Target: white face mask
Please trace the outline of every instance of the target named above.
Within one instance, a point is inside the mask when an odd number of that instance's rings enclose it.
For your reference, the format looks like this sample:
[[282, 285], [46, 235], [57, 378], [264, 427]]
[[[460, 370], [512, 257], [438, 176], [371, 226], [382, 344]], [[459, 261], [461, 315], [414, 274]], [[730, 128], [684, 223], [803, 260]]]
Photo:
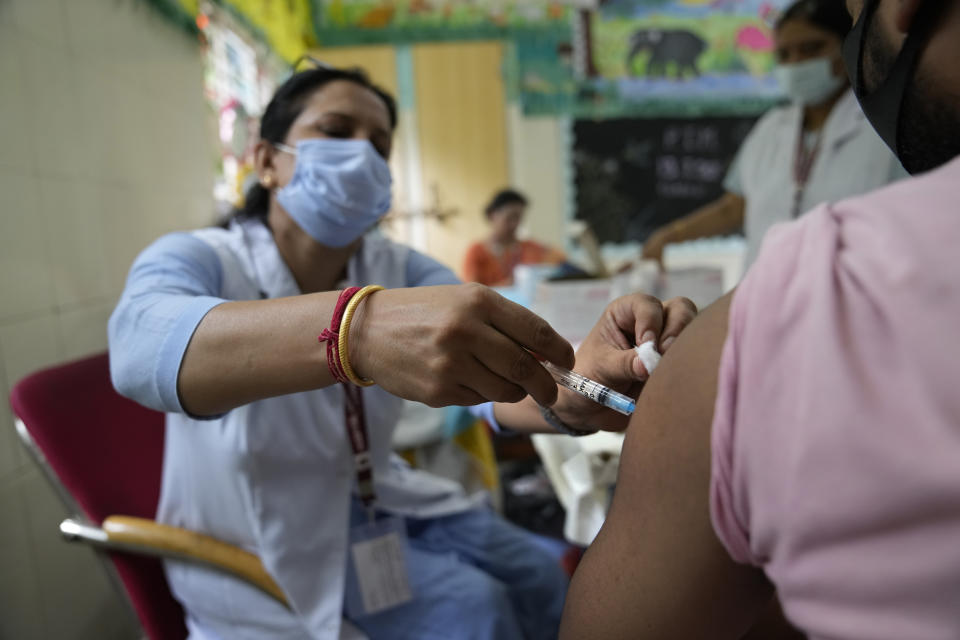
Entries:
[[804, 62], [791, 64], [779, 65], [774, 69], [774, 74], [783, 91], [793, 102], [806, 106], [820, 105], [833, 95], [845, 82], [844, 78], [833, 74], [833, 61], [828, 58], [817, 58]]

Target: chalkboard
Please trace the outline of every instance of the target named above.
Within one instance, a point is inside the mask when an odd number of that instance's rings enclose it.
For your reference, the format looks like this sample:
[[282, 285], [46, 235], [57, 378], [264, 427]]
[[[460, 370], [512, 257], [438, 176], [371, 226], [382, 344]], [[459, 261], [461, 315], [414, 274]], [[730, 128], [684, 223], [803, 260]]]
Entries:
[[573, 162], [576, 188], [575, 217], [588, 222], [601, 242], [644, 241], [653, 230], [720, 196], [728, 167], [742, 142], [756, 121], [756, 117], [710, 117], [693, 119], [670, 118], [640, 119], [580, 120], [574, 122]]

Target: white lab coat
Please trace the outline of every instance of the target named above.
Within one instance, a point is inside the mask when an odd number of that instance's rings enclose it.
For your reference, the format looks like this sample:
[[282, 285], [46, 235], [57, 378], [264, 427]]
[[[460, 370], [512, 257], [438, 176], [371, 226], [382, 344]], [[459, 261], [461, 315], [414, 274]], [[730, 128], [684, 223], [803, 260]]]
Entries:
[[[216, 420], [194, 420], [182, 414], [168, 413], [162, 491], [158, 515], [159, 521], [207, 533], [257, 553], [293, 606], [294, 615], [248, 585], [223, 574], [174, 562], [166, 564], [172, 591], [188, 606], [188, 623], [194, 636], [209, 638], [339, 638], [341, 630], [342, 596], [347, 551], [350, 495], [355, 483], [351, 450], [344, 431], [343, 390], [338, 386], [258, 401], [236, 409]], [[363, 390], [379, 507], [397, 514], [424, 517], [443, 515], [475, 507], [485, 499], [483, 495], [466, 496], [457, 484], [409, 468], [390, 452], [391, 435], [397, 421], [401, 400], [376, 386]], [[214, 248], [222, 264], [223, 282], [219, 296], [232, 300], [257, 299], [261, 290], [272, 298], [300, 293], [268, 230], [257, 222], [225, 229], [205, 229], [193, 233]], [[359, 252], [349, 261], [347, 285], [380, 284], [388, 288], [406, 286], [406, 260], [410, 250], [375, 234], [368, 234]], [[317, 317], [317, 334], [330, 320]], [[305, 342], [305, 348], [325, 348], [315, 340]]]
[[[755, 260], [764, 235], [774, 224], [791, 220], [795, 191], [793, 169], [798, 133], [802, 124], [802, 107], [793, 104], [772, 109], [761, 118], [748, 135], [735, 160], [735, 167], [725, 184], [726, 189], [746, 198], [745, 233], [747, 241], [747, 267]], [[838, 200], [870, 191], [907, 175], [898, 160], [879, 137], [862, 112], [853, 92], [848, 90], [834, 106], [823, 129], [819, 152], [814, 163], [802, 198], [800, 212], [807, 212], [820, 203]]]

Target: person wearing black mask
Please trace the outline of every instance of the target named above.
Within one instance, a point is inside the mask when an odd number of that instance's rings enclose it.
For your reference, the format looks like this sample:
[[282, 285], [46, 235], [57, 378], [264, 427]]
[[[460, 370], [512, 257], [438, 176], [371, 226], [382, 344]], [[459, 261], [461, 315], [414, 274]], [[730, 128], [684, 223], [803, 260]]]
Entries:
[[826, 205], [769, 232], [758, 258], [739, 288], [702, 313], [678, 338], [644, 388], [626, 435], [616, 493], [606, 522], [578, 568], [566, 600], [560, 638], [683, 638], [740, 639], [775, 596], [794, 629], [808, 637], [852, 640], [960, 638], [960, 393], [960, 346], [952, 337], [960, 311], [960, 63], [960, 0], [846, 0], [855, 24], [844, 44], [844, 59], [856, 94], [868, 119], [914, 177], [865, 195]]
[[931, 33], [939, 29], [941, 16], [954, 4], [946, 0], [925, 3], [918, 0], [911, 0], [897, 17], [896, 31], [883, 28], [881, 2], [866, 0], [861, 15], [844, 44], [843, 56], [855, 92], [867, 117], [887, 144], [898, 156], [907, 171], [914, 174], [930, 170], [948, 162], [957, 155], [960, 148], [960, 115], [957, 108], [958, 87], [945, 81], [950, 69], [959, 59], [941, 55], [942, 65], [917, 66]]

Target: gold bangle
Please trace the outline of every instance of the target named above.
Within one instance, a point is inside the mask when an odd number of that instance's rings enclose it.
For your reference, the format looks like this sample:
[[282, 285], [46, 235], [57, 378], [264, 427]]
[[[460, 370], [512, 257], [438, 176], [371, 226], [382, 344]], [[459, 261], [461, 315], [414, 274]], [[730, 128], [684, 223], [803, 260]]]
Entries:
[[338, 331], [338, 348], [341, 367], [347, 378], [354, 384], [358, 386], [371, 386], [376, 383], [372, 379], [359, 377], [354, 371], [350, 363], [348, 338], [351, 323], [355, 312], [364, 298], [373, 293], [385, 289], [378, 285], [368, 285], [359, 290], [350, 300], [345, 309]]

